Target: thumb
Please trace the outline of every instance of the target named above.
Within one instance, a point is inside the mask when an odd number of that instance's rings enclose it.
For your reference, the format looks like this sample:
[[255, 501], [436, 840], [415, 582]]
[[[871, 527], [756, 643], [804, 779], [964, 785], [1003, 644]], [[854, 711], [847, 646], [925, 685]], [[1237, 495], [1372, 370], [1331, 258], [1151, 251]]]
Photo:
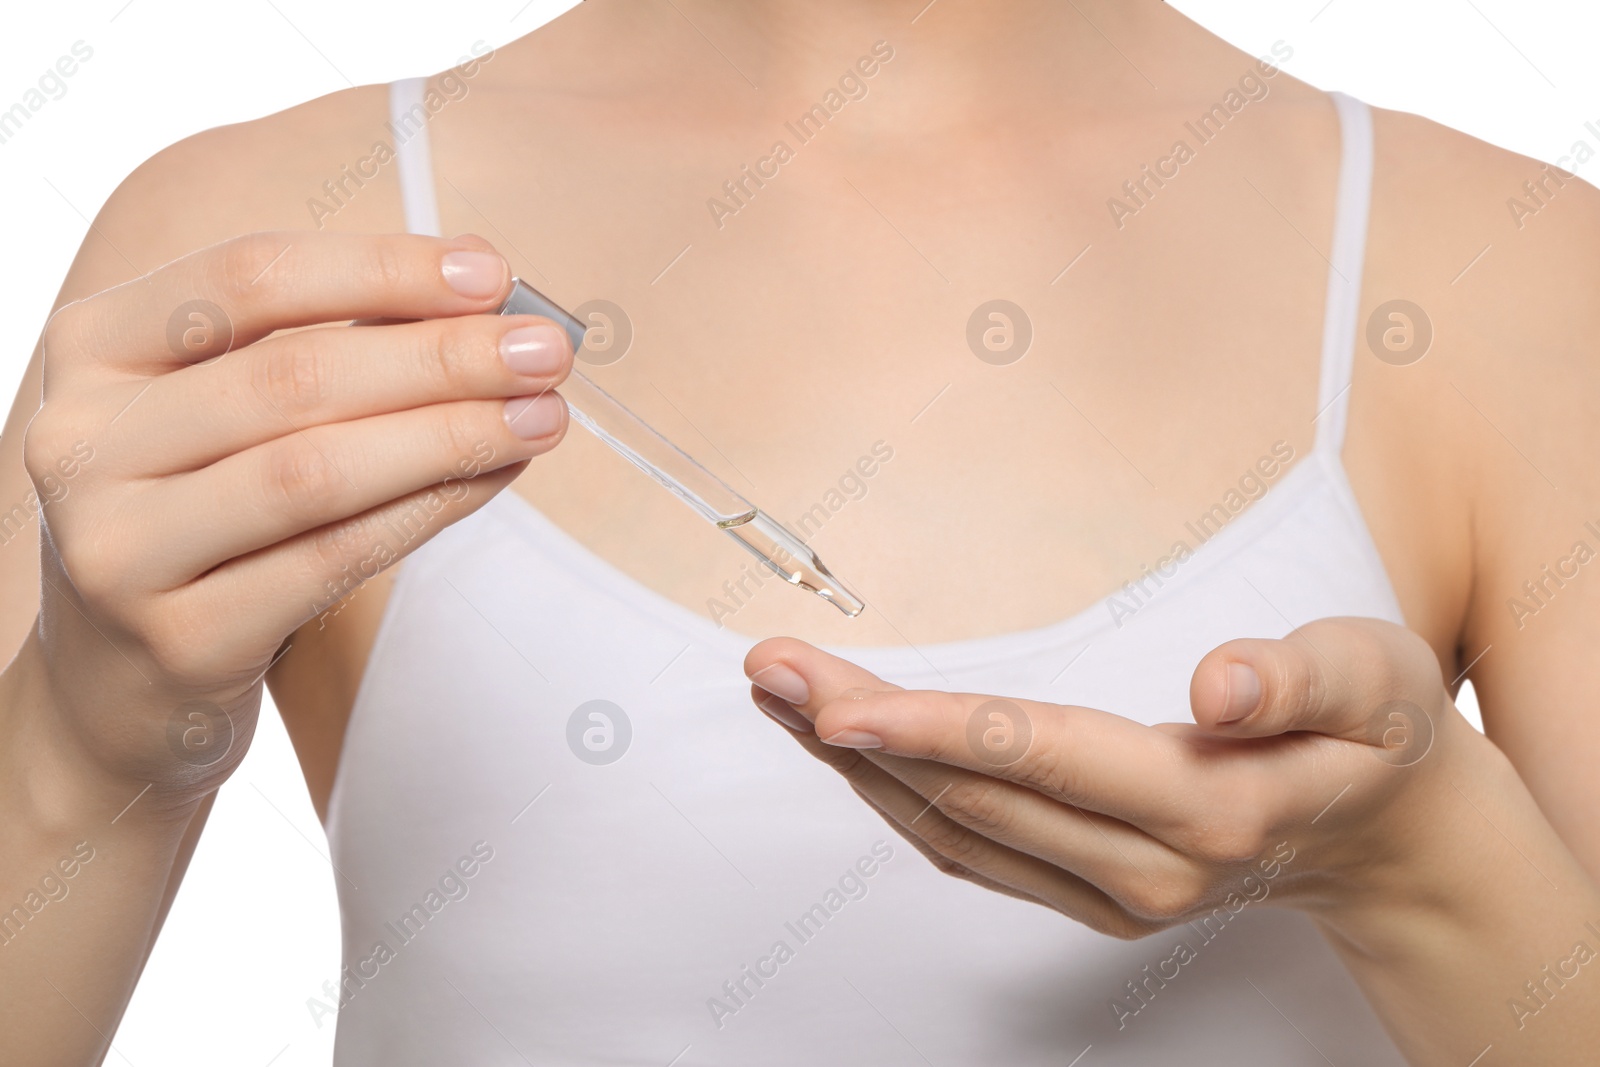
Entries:
[[752, 698], [763, 711], [782, 724], [799, 733], [811, 733], [816, 719], [825, 704], [842, 697], [864, 696], [869, 693], [899, 691], [902, 687], [882, 680], [863, 668], [793, 638], [772, 638], [760, 642], [751, 649], [744, 662], [745, 672], [753, 684]]
[[1259, 737], [1306, 730], [1389, 748], [1400, 726], [1431, 731], [1431, 717], [1446, 701], [1438, 662], [1428, 643], [1407, 629], [1382, 620], [1365, 618], [1332, 618], [1314, 621], [1279, 640], [1239, 639], [1220, 645], [1201, 660], [1191, 680], [1190, 697], [1196, 722], [1212, 734], [1234, 737]]

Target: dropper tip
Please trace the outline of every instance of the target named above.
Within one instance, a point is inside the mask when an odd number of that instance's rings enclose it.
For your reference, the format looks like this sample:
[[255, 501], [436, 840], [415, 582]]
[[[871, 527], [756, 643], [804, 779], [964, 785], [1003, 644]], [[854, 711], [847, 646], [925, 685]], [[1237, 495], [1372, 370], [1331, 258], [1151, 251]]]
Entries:
[[851, 618], [859, 616], [867, 605], [835, 577], [810, 548], [780, 524], [759, 510], [753, 510], [745, 521], [721, 528], [758, 558], [773, 572], [790, 584], [814, 593]]
[[865, 609], [865, 604], [847, 593], [841, 591], [819, 591], [818, 595], [837, 608], [849, 618], [854, 618], [860, 615]]

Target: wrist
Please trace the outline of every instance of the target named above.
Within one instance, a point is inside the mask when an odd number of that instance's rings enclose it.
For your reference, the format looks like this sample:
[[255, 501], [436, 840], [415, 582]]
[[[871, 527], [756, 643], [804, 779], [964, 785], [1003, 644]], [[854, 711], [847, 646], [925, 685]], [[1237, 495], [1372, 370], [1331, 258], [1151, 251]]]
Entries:
[[1563, 930], [1579, 918], [1600, 915], [1600, 891], [1543, 814], [1513, 765], [1500, 749], [1458, 716], [1444, 722], [1426, 761], [1397, 771], [1418, 774], [1414, 781], [1395, 793], [1366, 850], [1372, 860], [1347, 876], [1350, 890], [1331, 895], [1309, 912], [1344, 947], [1368, 959], [1402, 967], [1420, 957], [1451, 953], [1453, 944], [1494, 942], [1511, 912], [1524, 912], [1536, 901], [1545, 923]]
[[15, 658], [0, 674], [0, 787], [4, 809], [44, 836], [77, 839], [86, 825], [142, 826], [159, 834], [182, 831], [208, 790], [175, 787], [106, 763], [72, 728], [50, 679], [35, 632], [29, 636]]

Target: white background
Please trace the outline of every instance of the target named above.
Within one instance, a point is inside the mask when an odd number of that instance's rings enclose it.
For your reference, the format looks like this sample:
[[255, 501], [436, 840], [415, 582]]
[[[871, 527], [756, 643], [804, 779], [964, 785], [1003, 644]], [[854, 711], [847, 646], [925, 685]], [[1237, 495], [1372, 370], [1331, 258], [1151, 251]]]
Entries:
[[[9, 107], [80, 39], [95, 49], [93, 57], [0, 152], [0, 196], [6, 237], [0, 271], [6, 313], [0, 321], [0, 393], [12, 395], [58, 286], [95, 213], [125, 174], [162, 147], [201, 129], [263, 115], [347, 86], [430, 72], [449, 66], [478, 38], [495, 47], [530, 31], [572, 5], [556, 0], [421, 3], [417, 0], [232, 0], [99, 0], [14, 7], [0, 41], [0, 111]], [[338, 973], [338, 918], [324, 840], [281, 726], [269, 709], [248, 759], [221, 795], [206, 835], [107, 1062], [140, 1066], [300, 1067], [331, 1062], [333, 1024], [315, 1027], [305, 1002]], [[1285, 68], [1306, 81], [1351, 93], [1379, 106], [1416, 112], [1530, 156], [1552, 161], [1566, 154], [1589, 120], [1600, 126], [1600, 6], [1571, 0], [1180, 0], [1173, 5], [1253, 54], [1266, 54], [1278, 39], [1295, 48]], [[1578, 172], [1595, 181], [1595, 164]]]

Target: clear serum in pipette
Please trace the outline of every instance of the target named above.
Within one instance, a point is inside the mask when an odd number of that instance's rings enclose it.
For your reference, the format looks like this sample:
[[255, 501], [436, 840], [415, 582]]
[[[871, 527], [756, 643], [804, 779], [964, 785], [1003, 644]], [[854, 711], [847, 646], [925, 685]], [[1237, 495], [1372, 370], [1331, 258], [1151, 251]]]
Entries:
[[[835, 576], [808, 546], [632, 412], [575, 367], [560, 390], [573, 419], [739, 544], [787, 583], [818, 595], [852, 618], [860, 614], [866, 605]], [[561, 324], [568, 333], [575, 352], [581, 347], [586, 329], [582, 322], [521, 280], [513, 278], [513, 290], [498, 313], [539, 315]]]

